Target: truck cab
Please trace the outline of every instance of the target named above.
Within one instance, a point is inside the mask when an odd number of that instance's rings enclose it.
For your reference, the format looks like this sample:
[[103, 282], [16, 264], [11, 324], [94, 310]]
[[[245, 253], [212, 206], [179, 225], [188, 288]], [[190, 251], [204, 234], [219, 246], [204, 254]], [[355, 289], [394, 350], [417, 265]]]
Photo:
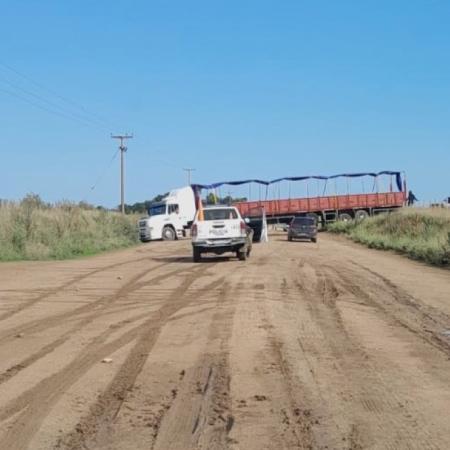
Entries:
[[195, 213], [195, 204], [194, 193], [190, 186], [173, 190], [160, 202], [152, 204], [148, 211], [148, 216], [140, 219], [138, 223], [140, 240], [144, 242], [161, 239], [166, 240], [174, 240], [185, 235], [187, 229], [192, 223]]

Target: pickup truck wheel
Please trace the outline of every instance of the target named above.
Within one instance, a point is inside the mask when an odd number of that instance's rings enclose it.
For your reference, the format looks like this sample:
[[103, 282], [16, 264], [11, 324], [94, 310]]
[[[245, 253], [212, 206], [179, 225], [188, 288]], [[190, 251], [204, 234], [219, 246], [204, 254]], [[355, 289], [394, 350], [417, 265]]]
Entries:
[[238, 251], [237, 254], [238, 259], [241, 261], [245, 261], [247, 259], [247, 255], [246, 251], [240, 252], [242, 251]]
[[200, 262], [201, 260], [201, 253], [200, 249], [194, 247], [193, 250], [193, 261], [196, 262]]
[[176, 239], [176, 235], [175, 230], [171, 227], [167, 226], [163, 228], [162, 237], [163, 240], [174, 240]]
[[315, 237], [313, 238], [311, 238], [311, 242], [316, 243], [317, 242], [317, 238]]

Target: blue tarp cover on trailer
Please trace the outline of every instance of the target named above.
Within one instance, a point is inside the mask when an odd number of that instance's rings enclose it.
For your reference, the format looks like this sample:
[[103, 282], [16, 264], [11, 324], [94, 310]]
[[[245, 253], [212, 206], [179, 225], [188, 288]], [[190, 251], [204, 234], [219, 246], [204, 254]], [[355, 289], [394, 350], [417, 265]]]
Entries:
[[224, 185], [229, 185], [234, 186], [251, 183], [255, 183], [268, 186], [268, 185], [283, 181], [301, 181], [310, 179], [325, 180], [343, 177], [348, 177], [352, 178], [369, 176], [372, 177], [376, 177], [384, 175], [395, 176], [396, 180], [396, 184], [399, 191], [403, 191], [402, 183], [401, 172], [397, 171], [380, 171], [382, 172], [348, 173], [326, 176], [321, 176], [317, 175], [311, 176], [284, 177], [268, 181], [256, 179], [250, 179], [238, 181], [227, 181], [210, 184], [193, 184], [192, 186], [194, 190], [209, 189], [214, 189]]

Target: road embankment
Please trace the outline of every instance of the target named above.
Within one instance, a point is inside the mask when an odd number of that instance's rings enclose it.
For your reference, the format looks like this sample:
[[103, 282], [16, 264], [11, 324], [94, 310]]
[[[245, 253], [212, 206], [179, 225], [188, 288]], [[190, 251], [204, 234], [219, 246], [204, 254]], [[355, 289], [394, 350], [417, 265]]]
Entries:
[[29, 195], [19, 202], [0, 202], [0, 261], [67, 259], [95, 254], [110, 250], [127, 247], [138, 244], [136, 228], [137, 217], [133, 215], [122, 215], [116, 212], [96, 209], [81, 205], [76, 205], [68, 202], [51, 205], [44, 202], [36, 195]]
[[414, 259], [424, 261], [431, 264], [443, 267], [450, 267], [450, 210], [445, 209], [405, 208], [394, 213], [388, 214], [381, 214], [363, 221], [336, 222], [329, 227], [331, 232], [344, 234], [354, 241], [375, 249], [392, 250]]

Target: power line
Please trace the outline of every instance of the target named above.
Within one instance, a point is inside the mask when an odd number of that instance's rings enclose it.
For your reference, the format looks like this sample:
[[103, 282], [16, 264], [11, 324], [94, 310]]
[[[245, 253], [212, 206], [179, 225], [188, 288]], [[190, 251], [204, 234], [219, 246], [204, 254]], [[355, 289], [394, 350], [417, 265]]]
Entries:
[[47, 100], [41, 96], [22, 87], [11, 81], [7, 79], [3, 78], [2, 81], [7, 84], [11, 87], [27, 95], [32, 97], [56, 110], [65, 115], [76, 120], [85, 122], [89, 125], [106, 130], [108, 129], [104, 126], [97, 123], [88, 118], [67, 110], [63, 108], [55, 103]]
[[108, 163], [100, 174], [95, 182], [90, 188], [86, 195], [83, 197], [83, 201], [87, 201], [88, 195], [94, 191], [98, 185], [103, 179], [106, 173], [116, 158], [120, 150], [121, 149], [117, 149]]
[[[7, 64], [0, 62], [0, 66], [2, 66], [11, 72], [17, 75], [31, 83], [40, 89], [48, 93], [62, 101], [68, 105], [74, 107], [80, 111], [85, 115], [92, 117], [86, 117], [87, 120], [94, 120], [101, 123], [103, 127], [114, 128], [113, 124], [99, 115], [90, 111], [84, 106], [64, 96], [45, 86], [41, 83], [35, 80], [31, 77], [21, 72]], [[47, 100], [43, 99], [43, 101], [48, 102]], [[33, 95], [38, 95], [36, 94], [30, 94]]]
[[10, 91], [0, 88], [0, 92], [2, 92], [21, 100], [27, 103], [48, 113], [70, 120], [74, 120], [81, 124], [85, 126], [92, 126], [92, 125], [70, 116], [62, 112], [52, 110], [40, 104], [29, 99], [14, 92]]

